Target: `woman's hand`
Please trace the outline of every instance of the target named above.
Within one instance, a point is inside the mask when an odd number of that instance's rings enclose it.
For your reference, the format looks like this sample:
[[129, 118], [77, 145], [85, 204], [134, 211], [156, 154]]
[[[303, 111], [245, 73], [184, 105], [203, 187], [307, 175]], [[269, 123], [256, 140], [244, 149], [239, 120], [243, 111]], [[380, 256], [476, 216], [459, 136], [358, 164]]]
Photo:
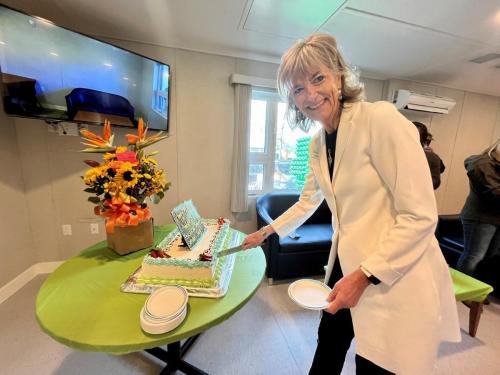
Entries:
[[365, 289], [370, 285], [370, 282], [362, 270], [358, 268], [357, 270], [339, 280], [334, 286], [327, 299], [329, 303], [328, 307], [323, 310], [334, 315], [339, 310], [343, 308], [350, 308], [356, 306]]
[[260, 245], [270, 234], [274, 233], [274, 229], [269, 225], [253, 233], [252, 233], [245, 238], [243, 242], [244, 249], [248, 249], [256, 247]]

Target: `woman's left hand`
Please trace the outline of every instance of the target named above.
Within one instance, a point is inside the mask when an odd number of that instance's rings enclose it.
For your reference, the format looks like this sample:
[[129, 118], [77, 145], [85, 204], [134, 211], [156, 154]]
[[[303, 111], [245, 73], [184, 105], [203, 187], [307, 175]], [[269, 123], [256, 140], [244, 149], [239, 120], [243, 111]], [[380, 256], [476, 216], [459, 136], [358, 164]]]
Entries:
[[323, 310], [334, 315], [339, 310], [343, 308], [350, 308], [356, 306], [365, 289], [370, 285], [370, 282], [362, 270], [358, 268], [358, 269], [338, 281], [334, 286], [327, 299], [329, 303], [328, 307]]

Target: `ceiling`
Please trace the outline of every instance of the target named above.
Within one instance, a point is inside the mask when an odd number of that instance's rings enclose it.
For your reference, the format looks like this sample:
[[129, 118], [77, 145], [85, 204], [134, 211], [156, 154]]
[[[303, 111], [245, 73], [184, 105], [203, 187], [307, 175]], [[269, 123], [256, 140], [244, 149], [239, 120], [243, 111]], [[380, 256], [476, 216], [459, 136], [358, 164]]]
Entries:
[[[48, 19], [59, 25], [96, 37], [112, 38], [278, 63], [281, 55], [295, 40], [316, 31], [325, 31], [335, 35], [347, 60], [359, 68], [363, 76], [382, 79], [396, 78], [431, 83], [453, 88], [500, 96], [500, 2], [496, 0], [328, 0], [72, 0], [1, 0], [6, 5]], [[469, 61], [488, 54], [498, 54], [497, 58], [480, 64]]]

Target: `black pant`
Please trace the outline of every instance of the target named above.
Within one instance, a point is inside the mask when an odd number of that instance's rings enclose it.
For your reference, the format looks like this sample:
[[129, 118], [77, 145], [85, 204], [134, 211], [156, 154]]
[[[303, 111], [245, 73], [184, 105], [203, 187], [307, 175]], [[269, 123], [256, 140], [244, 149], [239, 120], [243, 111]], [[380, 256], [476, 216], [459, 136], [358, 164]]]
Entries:
[[[332, 375], [341, 373], [344, 363], [346, 354], [354, 337], [354, 333], [350, 309], [341, 309], [335, 314], [324, 312], [318, 330], [318, 344], [310, 371], [308, 375], [318, 375], [325, 374]], [[368, 360], [356, 354], [356, 374], [361, 375], [387, 375], [392, 373], [380, 367]], [[342, 278], [342, 271], [337, 258], [327, 285], [331, 287]]]

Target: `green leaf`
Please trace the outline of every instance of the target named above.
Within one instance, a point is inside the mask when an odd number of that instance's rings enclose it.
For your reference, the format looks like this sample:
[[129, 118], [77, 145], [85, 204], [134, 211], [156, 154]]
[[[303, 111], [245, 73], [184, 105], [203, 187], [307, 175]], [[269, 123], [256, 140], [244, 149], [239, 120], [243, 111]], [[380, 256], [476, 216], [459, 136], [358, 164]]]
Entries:
[[151, 199], [153, 203], [158, 204], [160, 201], [161, 200], [158, 195], [155, 195], [151, 196]]
[[136, 146], [137, 146], [138, 149], [142, 149], [160, 141], [169, 137], [169, 135], [168, 134], [157, 137], [156, 139], [145, 142], [138, 142]]
[[163, 199], [165, 195], [164, 194], [162, 191], [159, 191], [157, 194], [160, 199]]
[[111, 147], [107, 147], [105, 148], [87, 148], [79, 151], [79, 152], [90, 153], [101, 153], [114, 152], [116, 149], [114, 147], [110, 148]]
[[95, 204], [99, 204], [100, 202], [100, 198], [98, 197], [92, 196], [94, 197], [88, 197], [88, 201]]
[[84, 189], [85, 192], [90, 193], [95, 193], [95, 188], [92, 187]]

